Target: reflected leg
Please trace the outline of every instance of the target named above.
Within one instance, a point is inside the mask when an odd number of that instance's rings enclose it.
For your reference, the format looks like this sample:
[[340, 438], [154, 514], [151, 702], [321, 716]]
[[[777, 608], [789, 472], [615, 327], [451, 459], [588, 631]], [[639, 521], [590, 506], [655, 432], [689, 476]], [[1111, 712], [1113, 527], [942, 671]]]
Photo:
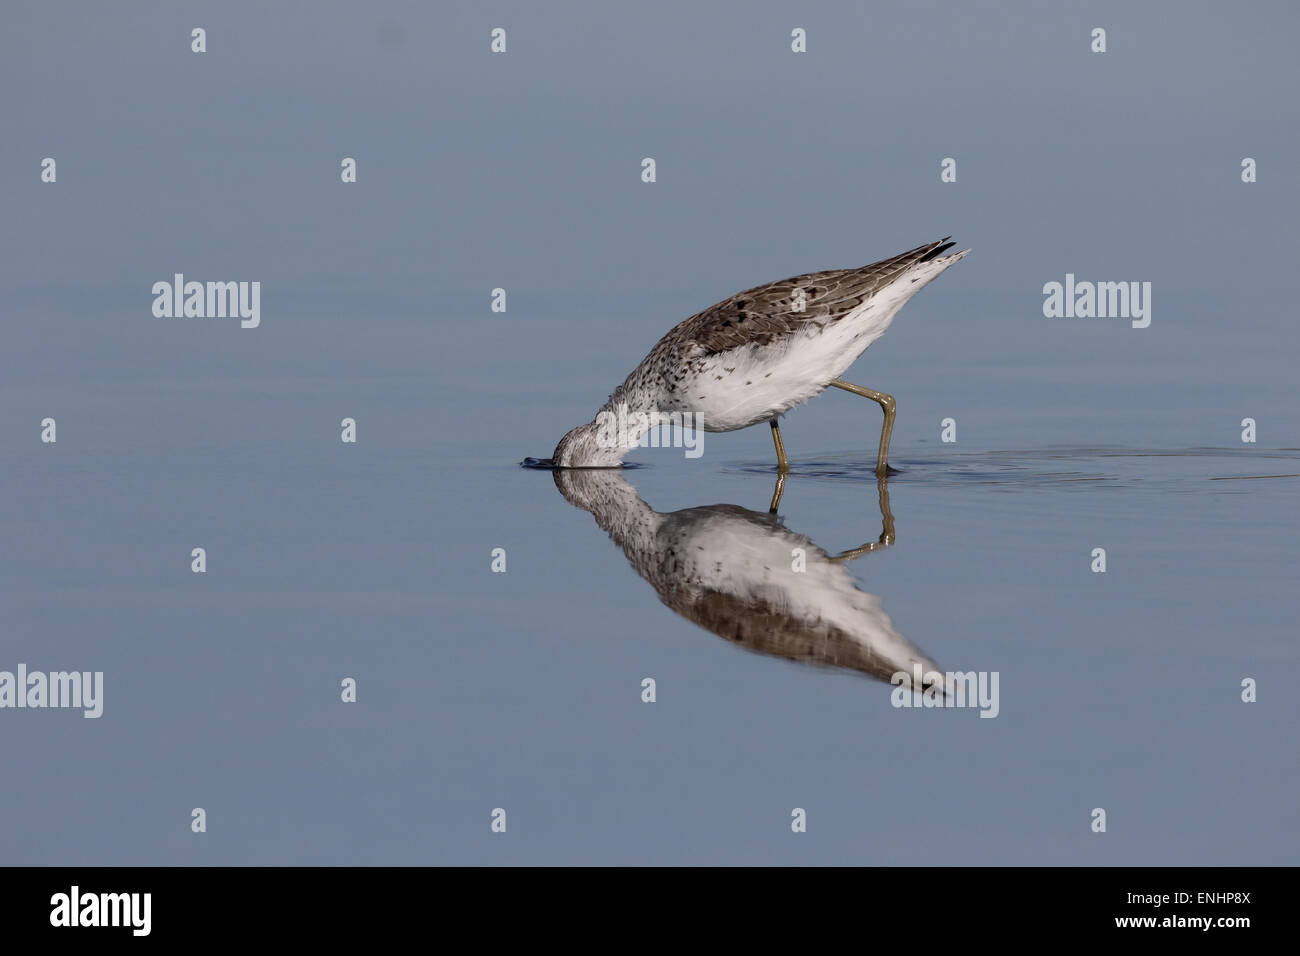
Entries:
[[877, 542], [869, 543], [834, 556], [830, 560], [836, 562], [849, 561], [873, 551], [880, 550], [893, 544], [896, 538], [895, 534], [894, 519], [890, 508], [887, 477], [878, 475], [878, 499], [882, 520], [882, 532]]
[[784, 471], [778, 474], [774, 491], [769, 508], [769, 513], [774, 515], [778, 513], [778, 507], [783, 494], [787, 476]]

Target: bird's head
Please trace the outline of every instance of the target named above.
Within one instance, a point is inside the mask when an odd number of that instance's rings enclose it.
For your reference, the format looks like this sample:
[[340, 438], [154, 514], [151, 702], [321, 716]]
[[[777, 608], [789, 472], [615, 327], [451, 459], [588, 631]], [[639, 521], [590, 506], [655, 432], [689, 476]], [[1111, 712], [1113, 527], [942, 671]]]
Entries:
[[616, 468], [622, 466], [622, 459], [629, 449], [618, 441], [605, 434], [608, 429], [603, 429], [596, 421], [572, 429], [558, 443], [552, 457], [553, 466], [563, 468]]

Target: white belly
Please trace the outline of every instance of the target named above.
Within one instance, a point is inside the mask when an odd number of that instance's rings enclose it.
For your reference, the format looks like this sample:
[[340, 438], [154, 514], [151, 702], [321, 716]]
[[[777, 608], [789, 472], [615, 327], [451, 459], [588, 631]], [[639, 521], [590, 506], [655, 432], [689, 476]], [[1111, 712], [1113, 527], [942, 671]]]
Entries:
[[667, 410], [692, 411], [702, 416], [704, 430], [714, 432], [731, 431], [771, 419], [819, 394], [850, 367], [860, 354], [885, 331], [893, 314], [874, 322], [870, 305], [858, 316], [849, 315], [821, 330], [813, 329], [787, 340], [764, 347], [747, 346], [713, 356], [700, 372], [682, 383], [679, 399]]

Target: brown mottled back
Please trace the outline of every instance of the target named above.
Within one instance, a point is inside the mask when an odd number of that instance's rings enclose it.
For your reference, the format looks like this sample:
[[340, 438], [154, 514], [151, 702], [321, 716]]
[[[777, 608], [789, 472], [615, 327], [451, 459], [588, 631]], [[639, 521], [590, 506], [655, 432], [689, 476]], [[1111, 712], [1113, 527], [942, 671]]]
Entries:
[[[683, 321], [666, 335], [659, 345], [679, 348], [697, 343], [707, 356], [752, 343], [762, 345], [794, 333], [809, 323], [822, 325], [842, 318], [914, 265], [934, 259], [954, 244], [945, 239], [923, 245], [902, 254], [859, 268], [811, 273], [772, 282], [737, 294]], [[805, 294], [805, 309], [799, 312], [793, 311], [795, 291], [801, 288]]]

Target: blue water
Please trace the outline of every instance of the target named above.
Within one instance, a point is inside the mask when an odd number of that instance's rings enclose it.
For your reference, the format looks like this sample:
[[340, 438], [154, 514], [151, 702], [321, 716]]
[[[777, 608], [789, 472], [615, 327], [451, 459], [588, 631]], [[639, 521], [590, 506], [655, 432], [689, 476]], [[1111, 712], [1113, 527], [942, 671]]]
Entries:
[[[502, 338], [500, 372], [477, 378], [443, 353], [445, 325], [374, 320], [359, 339], [353, 323], [301, 320], [210, 338], [207, 352], [124, 320], [19, 330], [28, 364], [6, 388], [4, 594], [4, 664], [105, 671], [105, 716], [85, 721], [77, 711], [4, 711], [0, 749], [11, 772], [0, 796], [6, 860], [25, 863], [816, 862], [821, 863], [1295, 863], [1297, 598], [1294, 581], [1300, 449], [1240, 442], [1234, 418], [1256, 409], [1266, 435], [1295, 425], [1255, 399], [1203, 418], [1157, 383], [1094, 390], [1084, 406], [1034, 371], [989, 385], [971, 372], [954, 445], [912, 411], [956, 393], [955, 372], [928, 385], [925, 354], [870, 350], [849, 377], [894, 389], [901, 404], [887, 498], [896, 541], [847, 565], [861, 591], [876, 596], [898, 631], [946, 669], [1000, 672], [1000, 715], [893, 708], [887, 683], [749, 652], [673, 613], [588, 515], [560, 497], [551, 473], [518, 467], [600, 402], [627, 357], [611, 354], [585, 371], [529, 360], [537, 337], [582, 338], [592, 325], [551, 319]], [[884, 522], [873, 470], [878, 408], [836, 391], [790, 414], [783, 431], [794, 464], [778, 509], [781, 523], [832, 554], [878, 540]], [[657, 513], [724, 503], [765, 515], [776, 477], [766, 428], [707, 437], [699, 460], [671, 448], [637, 450], [623, 476]], [[1167, 434], [1203, 441], [1153, 443], [1143, 423], [1165, 415]], [[467, 348], [488, 324], [474, 318], [450, 335]], [[40, 444], [38, 421], [57, 417], [58, 444]], [[342, 417], [358, 419], [358, 444], [340, 442]], [[190, 573], [190, 549], [207, 548], [208, 572]], [[208, 833], [189, 832], [192, 808], [208, 811]], [[792, 808], [808, 811], [808, 833], [790, 833]], [[1107, 809], [1108, 832], [1089, 831], [1092, 808]], [[342, 678], [357, 679], [358, 702], [340, 702]], [[1259, 682], [1258, 703], [1239, 700], [1244, 677]], [[494, 808], [507, 810], [507, 834], [489, 831]], [[491, 573], [492, 549], [506, 549], [507, 573]], [[640, 701], [642, 678], [657, 681], [657, 702]], [[1094, 547], [1107, 550], [1106, 573], [1090, 571]], [[1264, 373], [1243, 394], [1269, 393]]]

